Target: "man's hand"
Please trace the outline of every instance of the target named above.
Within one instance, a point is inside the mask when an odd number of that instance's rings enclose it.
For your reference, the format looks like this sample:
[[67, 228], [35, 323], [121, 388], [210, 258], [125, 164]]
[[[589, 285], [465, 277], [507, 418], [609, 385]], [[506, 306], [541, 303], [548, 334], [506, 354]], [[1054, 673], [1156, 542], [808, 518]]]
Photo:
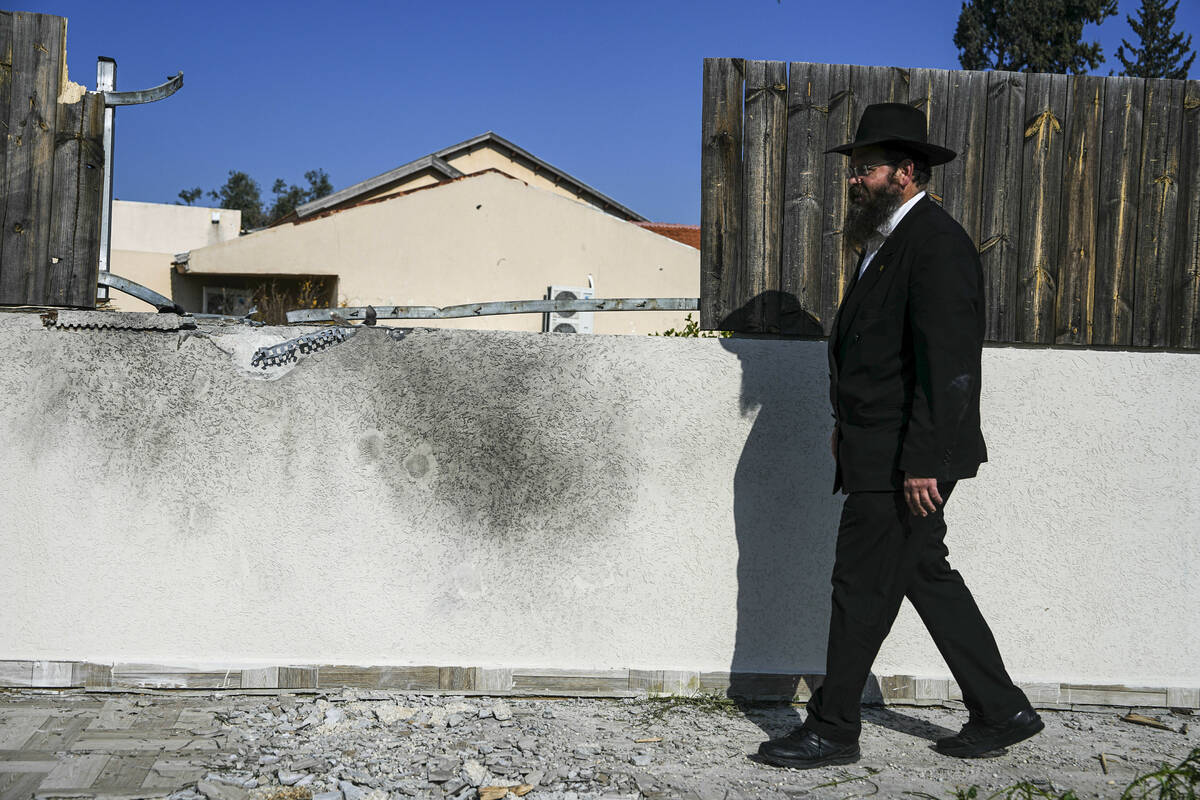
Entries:
[[919, 478], [906, 474], [904, 485], [904, 491], [905, 499], [910, 510], [913, 515], [924, 517], [937, 511], [938, 506], [942, 505], [943, 500], [938, 491], [936, 478]]
[[830, 445], [831, 453], [835, 461], [837, 460], [837, 449], [838, 429], [836, 424], [831, 434]]

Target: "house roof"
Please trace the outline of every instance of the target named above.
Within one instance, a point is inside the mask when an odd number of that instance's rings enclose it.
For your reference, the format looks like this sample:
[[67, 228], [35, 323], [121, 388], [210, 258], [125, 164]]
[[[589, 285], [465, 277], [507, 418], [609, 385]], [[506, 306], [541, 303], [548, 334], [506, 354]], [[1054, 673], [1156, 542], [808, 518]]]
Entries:
[[510, 158], [536, 173], [542, 174], [573, 191], [588, 202], [613, 215], [632, 222], [646, 222], [645, 218], [581, 181], [542, 160], [493, 132], [489, 131], [483, 134], [443, 149], [341, 190], [298, 207], [294, 213], [278, 221], [297, 221], [344, 206], [355, 204], [361, 197], [416, 174], [426, 171], [441, 175], [445, 180], [463, 177], [463, 173], [446, 161], [451, 158], [487, 146], [504, 153]]
[[697, 249], [701, 248], [701, 231], [700, 226], [692, 225], [669, 223], [639, 222], [638, 226]]

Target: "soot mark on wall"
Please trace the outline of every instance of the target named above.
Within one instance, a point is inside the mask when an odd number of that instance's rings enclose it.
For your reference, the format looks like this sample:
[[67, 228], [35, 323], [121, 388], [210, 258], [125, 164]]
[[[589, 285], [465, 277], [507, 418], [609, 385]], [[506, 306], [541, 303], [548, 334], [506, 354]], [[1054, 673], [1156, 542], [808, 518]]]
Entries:
[[[379, 475], [388, 486], [398, 514], [454, 514], [456, 525], [437, 525], [504, 539], [551, 532], [590, 539], [619, 532], [637, 496], [637, 476], [643, 467], [641, 450], [629, 448], [631, 390], [619, 381], [603, 379], [598, 366], [581, 357], [563, 341], [509, 337], [427, 335], [392, 344], [381, 337], [359, 337], [355, 347], [340, 350], [339, 357], [361, 379], [362, 402], [356, 405], [359, 456], [377, 462]], [[422, 493], [432, 501], [429, 508], [418, 507]]]

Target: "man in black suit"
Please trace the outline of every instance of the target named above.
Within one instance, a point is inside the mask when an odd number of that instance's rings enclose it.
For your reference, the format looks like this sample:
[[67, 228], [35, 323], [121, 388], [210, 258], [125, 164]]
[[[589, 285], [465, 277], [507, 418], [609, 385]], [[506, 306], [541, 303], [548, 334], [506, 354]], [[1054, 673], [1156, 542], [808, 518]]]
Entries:
[[980, 364], [985, 321], [980, 260], [973, 242], [960, 225], [924, 193], [931, 167], [952, 160], [955, 152], [928, 142], [924, 113], [903, 104], [877, 104], [866, 108], [853, 142], [830, 150], [849, 155], [849, 203], [843, 233], [850, 245], [863, 251], [841, 305], [829, 341], [832, 403], [836, 422], [831, 444], [837, 465], [834, 489], [846, 494], [837, 540], [826, 676], [808, 704], [806, 722], [787, 736], [762, 744], [759, 755], [772, 764], [805, 768], [859, 759], [860, 700], [872, 663], [906, 596], [912, 602], [959, 685], [970, 717], [959, 734], [939, 740], [936, 748], [948, 755], [973, 758], [1036, 735], [1044, 725], [1023, 693], [1009, 678], [992, 634], [963, 581], [946, 561], [944, 506], [958, 480], [973, 477], [987, 453], [980, 429]]

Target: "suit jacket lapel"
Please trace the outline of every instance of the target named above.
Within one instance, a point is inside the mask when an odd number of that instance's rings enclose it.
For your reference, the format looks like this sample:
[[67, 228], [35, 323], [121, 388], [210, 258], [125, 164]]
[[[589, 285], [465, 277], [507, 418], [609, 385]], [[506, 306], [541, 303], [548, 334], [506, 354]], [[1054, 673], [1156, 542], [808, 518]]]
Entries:
[[838, 307], [831, 330], [830, 347], [832, 353], [836, 353], [837, 342], [840, 337], [842, 319], [851, 294], [857, 284], [862, 262], [865, 257], [865, 251], [859, 255], [855, 263], [851, 278], [841, 302]]

